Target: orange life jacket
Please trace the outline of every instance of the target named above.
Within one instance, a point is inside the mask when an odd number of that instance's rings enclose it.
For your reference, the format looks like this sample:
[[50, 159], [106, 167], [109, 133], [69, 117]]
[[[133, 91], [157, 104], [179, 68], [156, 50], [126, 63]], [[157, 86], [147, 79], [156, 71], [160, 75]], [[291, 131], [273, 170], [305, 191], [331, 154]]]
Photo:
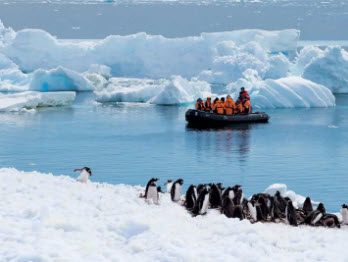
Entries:
[[250, 100], [246, 100], [243, 105], [244, 107], [244, 113], [251, 113], [251, 105]]
[[218, 100], [218, 102], [217, 100], [213, 106], [214, 111], [219, 114], [224, 114], [224, 105], [222, 101], [220, 100]]
[[235, 103], [232, 98], [227, 98], [224, 105], [226, 115], [232, 115], [234, 112], [236, 107]]
[[242, 113], [244, 109], [243, 106], [242, 102], [238, 102], [236, 106], [236, 109], [237, 113]]

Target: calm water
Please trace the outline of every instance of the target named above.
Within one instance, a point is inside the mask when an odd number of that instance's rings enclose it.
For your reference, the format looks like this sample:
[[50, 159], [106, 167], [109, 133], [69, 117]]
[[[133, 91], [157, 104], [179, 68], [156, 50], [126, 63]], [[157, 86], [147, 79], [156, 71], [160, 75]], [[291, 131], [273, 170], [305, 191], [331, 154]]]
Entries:
[[184, 178], [186, 187], [189, 183], [210, 182], [222, 182], [226, 185], [238, 183], [243, 185], [247, 193], [262, 191], [271, 183], [286, 183], [290, 188], [301, 194], [312, 196], [315, 200], [324, 201], [329, 209], [337, 211], [341, 203], [348, 201], [348, 163], [347, 159], [348, 147], [348, 95], [337, 96], [337, 107], [327, 109], [290, 109], [266, 110], [272, 117], [270, 123], [215, 130], [198, 130], [187, 128], [184, 117], [186, 107], [145, 105], [139, 104], [95, 105], [91, 93], [78, 94], [77, 102], [70, 108], [56, 108], [42, 109], [34, 114], [0, 113], [0, 167], [11, 166], [28, 171], [33, 170], [76, 176], [72, 171], [75, 167], [90, 166], [94, 172], [93, 180], [112, 183], [145, 184], [148, 178], [155, 176], [160, 178], [162, 183], [169, 178]]

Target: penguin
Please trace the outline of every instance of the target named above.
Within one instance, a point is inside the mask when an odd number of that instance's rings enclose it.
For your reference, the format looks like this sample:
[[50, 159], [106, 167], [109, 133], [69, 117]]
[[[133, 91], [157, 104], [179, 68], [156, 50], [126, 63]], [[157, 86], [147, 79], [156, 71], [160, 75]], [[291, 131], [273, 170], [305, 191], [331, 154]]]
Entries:
[[321, 203], [320, 202], [316, 210], [313, 211], [307, 216], [305, 220], [305, 224], [314, 226], [318, 226], [320, 221], [325, 214], [326, 212], [324, 205]]
[[234, 193], [234, 197], [233, 199], [234, 205], [241, 205], [243, 197], [243, 192], [241, 186], [242, 185], [236, 185], [232, 187], [233, 193]]
[[313, 210], [313, 208], [310, 197], [306, 197], [306, 198], [303, 204], [303, 208], [302, 208], [307, 215], [311, 213]]
[[181, 195], [181, 189], [184, 182], [183, 179], [180, 179], [176, 180], [173, 184], [171, 188], [171, 197], [172, 201], [176, 202], [180, 201]]
[[270, 197], [269, 200], [270, 200], [270, 204], [269, 213], [272, 221], [277, 223], [281, 221], [285, 216], [285, 214], [282, 214], [279, 207], [278, 202], [274, 197]]
[[198, 184], [197, 189], [196, 187], [197, 191], [197, 194], [200, 195], [200, 194], [204, 188], [206, 186], [203, 184]]
[[286, 220], [288, 224], [294, 226], [298, 226], [297, 219], [297, 217], [295, 209], [291, 200], [287, 202], [286, 210], [285, 212], [286, 216]]
[[222, 203], [222, 200], [221, 191], [217, 184], [212, 184], [211, 187], [209, 199], [211, 209], [212, 208], [216, 208], [221, 207]]
[[153, 179], [149, 180], [151, 181], [147, 188], [145, 199], [147, 203], [150, 203], [159, 204], [159, 193], [158, 188], [156, 184], [156, 181], [159, 179]]
[[147, 194], [149, 187], [149, 186], [155, 184], [156, 186], [156, 182], [160, 179], [156, 178], [151, 178], [148, 182], [145, 189], [145, 193], [143, 197], [147, 198]]
[[90, 176], [92, 176], [92, 172], [90, 168], [88, 167], [82, 167], [84, 168], [74, 169], [74, 172], [80, 172], [80, 174], [78, 178], [77, 177], [77, 181], [84, 183], [87, 183], [89, 179]]
[[348, 225], [348, 206], [347, 204], [343, 204], [341, 210], [342, 220], [342, 224], [344, 225]]
[[223, 214], [225, 214], [226, 217], [231, 218], [233, 217], [234, 211], [234, 206], [233, 202], [230, 198], [226, 197], [225, 199], [221, 210]]
[[258, 221], [256, 205], [255, 200], [251, 199], [253, 200], [248, 201], [247, 205], [248, 209], [249, 219], [252, 223], [254, 223]]
[[[268, 217], [269, 211], [265, 198], [262, 196], [261, 196], [258, 201], [257, 209], [258, 213], [258, 220], [265, 221], [267, 221]], [[258, 209], [259, 209], [261, 210], [258, 211]]]
[[304, 224], [305, 220], [307, 216], [306, 212], [302, 209], [296, 209], [295, 212], [296, 210], [296, 215], [299, 226], [300, 225]]
[[224, 199], [228, 198], [230, 199], [233, 200], [235, 195], [234, 196], [234, 192], [232, 188], [233, 187], [227, 187], [224, 191], [222, 195], [222, 200], [226, 200]]
[[195, 215], [203, 215], [207, 213], [208, 208], [209, 204], [209, 200], [210, 190], [208, 187], [204, 187], [199, 195], [195, 206], [192, 213]]
[[188, 210], [192, 210], [194, 207], [196, 203], [198, 197], [197, 194], [196, 186], [192, 185], [190, 185], [186, 192], [186, 198], [185, 205]]
[[286, 206], [287, 204], [286, 200], [282, 197], [279, 191], [277, 191], [274, 196], [276, 201], [278, 202], [278, 206], [281, 212], [284, 213], [285, 213]]
[[323, 226], [333, 228], [335, 227], [340, 228], [340, 224], [337, 216], [333, 214], [324, 214], [324, 215], [321, 220], [322, 221], [320, 221]]
[[244, 215], [242, 206], [240, 205], [236, 205], [238, 206], [234, 206], [233, 211], [233, 218], [240, 218], [238, 219], [242, 220], [244, 219]]
[[170, 179], [169, 178], [165, 184], [166, 188], [166, 192], [169, 193], [171, 192], [172, 184], [173, 186], [173, 181]]

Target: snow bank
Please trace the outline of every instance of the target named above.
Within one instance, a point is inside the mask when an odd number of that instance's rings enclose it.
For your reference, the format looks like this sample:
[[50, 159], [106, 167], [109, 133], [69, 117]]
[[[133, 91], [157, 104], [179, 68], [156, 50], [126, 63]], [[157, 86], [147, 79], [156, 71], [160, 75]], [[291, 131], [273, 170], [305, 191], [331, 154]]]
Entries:
[[51, 70], [44, 70], [40, 69], [35, 71], [33, 74], [33, 78], [30, 84], [30, 90], [43, 91], [93, 91], [93, 86], [84, 76], [66, 68], [59, 67]]
[[205, 97], [211, 94], [210, 84], [202, 81], [194, 80], [189, 81], [179, 76], [173, 76], [170, 80], [160, 79], [161, 80], [139, 79], [111, 78], [106, 88], [96, 91], [97, 101], [102, 102], [146, 102], [156, 104], [168, 105], [190, 103], [194, 101], [199, 97]]
[[[160, 35], [150, 35], [143, 33], [125, 36], [114, 35], [98, 41], [94, 41], [87, 45], [78, 42], [60, 41], [45, 31], [33, 29], [27, 29], [16, 32], [14, 39], [3, 47], [2, 52], [18, 64], [21, 70], [31, 72], [37, 69], [50, 69], [62, 66], [80, 72], [86, 71], [94, 64], [104, 65], [110, 68], [113, 76], [161, 78], [168, 78], [172, 75], [180, 75], [187, 78], [197, 76], [201, 71], [210, 69], [219, 55], [219, 46], [224, 43], [229, 46], [226, 55], [232, 52], [246, 52], [245, 57], [249, 52], [253, 57], [253, 50], [248, 43], [256, 43], [261, 51], [268, 53], [295, 50], [300, 33], [296, 30], [273, 31], [255, 30], [245, 30], [215, 33], [203, 33], [199, 36], [178, 38], [166, 38]], [[246, 45], [243, 50], [238, 47]]]
[[2, 168], [0, 172], [0, 246], [0, 261], [7, 261], [114, 261], [225, 261], [229, 260], [248, 261], [267, 261], [276, 259], [282, 261], [315, 261], [319, 260], [332, 261], [343, 261], [348, 255], [346, 244], [348, 233], [347, 227], [336, 229], [317, 228], [302, 226], [295, 228], [281, 224], [263, 223], [252, 224], [247, 220], [229, 219], [214, 210], [210, 210], [206, 216], [192, 217], [179, 205], [171, 202], [168, 194], [161, 196], [160, 206], [146, 204], [138, 196], [143, 188], [126, 185], [115, 185], [94, 183], [82, 184], [69, 177], [33, 172], [21, 172], [14, 169]]
[[21, 111], [30, 109], [34, 109], [40, 107], [46, 107], [61, 106], [70, 105], [75, 99], [75, 92], [45, 92], [28, 91], [24, 92], [11, 94], [0, 94], [0, 111]]
[[320, 53], [316, 58], [312, 59], [310, 63], [305, 67], [303, 75], [306, 78], [321, 84], [331, 89], [335, 93], [348, 93], [348, 52], [343, 49], [339, 47], [328, 47], [324, 53]]
[[335, 105], [335, 98], [329, 89], [324, 86], [302, 78], [294, 76], [274, 80], [270, 79], [266, 80], [261, 80], [254, 76], [253, 78], [250, 74], [247, 78], [240, 79], [236, 82], [229, 85], [230, 91], [233, 97], [238, 97], [241, 85], [243, 86], [248, 90], [251, 97], [252, 104], [254, 108], [285, 108], [308, 107], [329, 107]]

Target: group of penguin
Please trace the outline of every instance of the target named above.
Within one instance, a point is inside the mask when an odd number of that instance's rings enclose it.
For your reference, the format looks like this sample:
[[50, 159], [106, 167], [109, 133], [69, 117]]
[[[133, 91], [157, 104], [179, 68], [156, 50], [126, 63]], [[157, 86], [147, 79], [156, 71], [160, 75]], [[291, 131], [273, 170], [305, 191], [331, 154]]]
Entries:
[[[278, 223], [283, 222], [292, 226], [305, 225], [315, 226], [334, 227], [339, 228], [343, 225], [348, 225], [348, 205], [343, 204], [341, 209], [342, 221], [340, 221], [336, 215], [327, 213], [323, 203], [319, 203], [314, 210], [310, 196], [306, 198], [301, 208], [295, 207], [292, 201], [289, 197], [283, 197], [278, 190], [273, 196], [266, 193], [259, 193], [255, 194], [249, 199], [244, 198], [242, 187], [239, 185], [225, 188], [221, 183], [190, 185], [187, 190], [184, 200], [182, 200], [181, 190], [184, 182], [182, 178], [175, 181], [169, 180], [165, 183], [167, 188], [167, 192], [170, 193], [172, 201], [182, 204], [193, 216], [205, 215], [209, 209], [216, 209], [229, 218], [248, 219], [251, 223], [260, 222], [274, 222]], [[146, 185], [145, 194], [141, 195], [149, 203], [159, 204], [160, 193], [163, 193], [161, 187], [157, 185], [158, 178], [151, 178]]]

